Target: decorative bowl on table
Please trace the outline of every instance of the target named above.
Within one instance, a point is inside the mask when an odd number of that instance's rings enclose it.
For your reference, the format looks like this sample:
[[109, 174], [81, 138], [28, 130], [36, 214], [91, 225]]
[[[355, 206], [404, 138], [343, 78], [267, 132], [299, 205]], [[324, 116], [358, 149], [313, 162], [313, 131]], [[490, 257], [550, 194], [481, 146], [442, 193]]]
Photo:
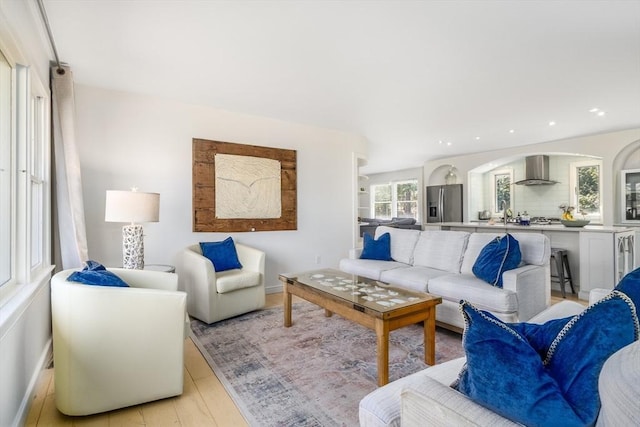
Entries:
[[575, 220], [571, 220], [561, 219], [561, 222], [564, 226], [569, 227], [582, 227], [590, 223], [590, 220], [581, 220], [577, 219]]

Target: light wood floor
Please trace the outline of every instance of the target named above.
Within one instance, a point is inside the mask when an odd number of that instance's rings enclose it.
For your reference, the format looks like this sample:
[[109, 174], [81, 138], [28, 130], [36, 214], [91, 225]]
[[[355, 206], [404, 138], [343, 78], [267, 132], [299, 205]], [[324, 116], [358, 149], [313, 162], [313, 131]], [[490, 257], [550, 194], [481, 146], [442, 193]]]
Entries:
[[[227, 392], [192, 341], [188, 339], [185, 343], [184, 391], [182, 395], [175, 397], [101, 414], [83, 417], [69, 417], [58, 412], [55, 406], [54, 393], [53, 369], [44, 370], [40, 378], [25, 426], [89, 426], [93, 427], [110, 426], [149, 426], [153, 427], [172, 426], [185, 426], [201, 427], [205, 426], [232, 427], [248, 426], [245, 420]], [[267, 307], [282, 305], [282, 293], [267, 295]], [[552, 291], [552, 305], [562, 300], [559, 292]], [[578, 301], [575, 295], [567, 294], [567, 299]]]

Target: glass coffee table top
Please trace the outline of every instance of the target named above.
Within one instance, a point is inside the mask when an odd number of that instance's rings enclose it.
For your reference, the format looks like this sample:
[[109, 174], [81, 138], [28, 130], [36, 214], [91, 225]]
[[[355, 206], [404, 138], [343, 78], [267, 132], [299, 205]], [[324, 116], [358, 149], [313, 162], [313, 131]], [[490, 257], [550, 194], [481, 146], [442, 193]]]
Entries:
[[281, 275], [286, 278], [316, 289], [333, 295], [361, 306], [381, 312], [393, 310], [400, 307], [430, 300], [436, 298], [428, 294], [407, 291], [403, 289], [396, 288], [386, 283], [331, 269], [322, 269], [307, 272]]

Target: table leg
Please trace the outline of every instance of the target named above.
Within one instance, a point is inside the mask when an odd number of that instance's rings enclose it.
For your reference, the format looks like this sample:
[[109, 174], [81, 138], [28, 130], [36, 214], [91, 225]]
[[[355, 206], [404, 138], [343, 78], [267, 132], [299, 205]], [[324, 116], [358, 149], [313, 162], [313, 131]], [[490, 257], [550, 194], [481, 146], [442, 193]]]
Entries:
[[325, 310], [325, 317], [331, 317], [333, 313], [330, 311], [326, 309]]
[[292, 317], [291, 313], [292, 301], [292, 294], [288, 290], [288, 286], [285, 281], [283, 284], [283, 294], [284, 316], [284, 326], [289, 328], [292, 324]]
[[435, 327], [435, 307], [433, 307], [428, 310], [428, 317], [425, 319], [423, 329], [424, 327], [424, 339], [425, 363], [429, 365], [435, 365], [435, 338], [436, 334]]
[[378, 381], [378, 386], [382, 386], [388, 383], [389, 379], [389, 323], [381, 319], [375, 319], [375, 327], [377, 338], [377, 359]]

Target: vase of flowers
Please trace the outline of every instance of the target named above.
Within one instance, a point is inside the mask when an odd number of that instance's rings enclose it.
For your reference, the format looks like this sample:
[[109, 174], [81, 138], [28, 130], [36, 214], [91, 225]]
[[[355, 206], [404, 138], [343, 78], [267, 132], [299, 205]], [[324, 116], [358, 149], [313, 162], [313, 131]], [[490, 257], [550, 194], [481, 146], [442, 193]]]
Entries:
[[561, 219], [566, 220], [572, 220], [574, 219], [573, 215], [574, 207], [567, 204], [563, 204], [558, 207], [562, 210], [562, 212]]

